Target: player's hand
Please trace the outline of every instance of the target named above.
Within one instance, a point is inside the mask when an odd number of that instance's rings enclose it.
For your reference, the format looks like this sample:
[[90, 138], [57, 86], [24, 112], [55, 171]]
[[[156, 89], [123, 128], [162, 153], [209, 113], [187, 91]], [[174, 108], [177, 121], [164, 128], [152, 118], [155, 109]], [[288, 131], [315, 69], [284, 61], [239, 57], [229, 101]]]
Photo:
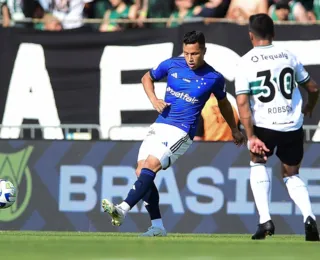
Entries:
[[267, 152], [271, 151], [266, 147], [265, 143], [260, 140], [260, 139], [255, 136], [254, 136], [250, 138], [249, 137], [248, 144], [248, 148], [250, 151], [252, 153], [261, 157], [266, 161], [267, 159], [266, 152]]
[[152, 103], [154, 108], [155, 109], [161, 114], [166, 107], [170, 106], [170, 104], [165, 102], [165, 101], [161, 99], [158, 99], [156, 100]]
[[302, 112], [304, 115], [305, 116], [309, 116], [310, 119], [312, 116], [312, 114], [314, 107], [313, 107], [308, 104], [306, 104], [302, 110]]
[[236, 130], [232, 131], [233, 141], [237, 146], [241, 146], [241, 145], [245, 144], [246, 140], [246, 138], [237, 128]]

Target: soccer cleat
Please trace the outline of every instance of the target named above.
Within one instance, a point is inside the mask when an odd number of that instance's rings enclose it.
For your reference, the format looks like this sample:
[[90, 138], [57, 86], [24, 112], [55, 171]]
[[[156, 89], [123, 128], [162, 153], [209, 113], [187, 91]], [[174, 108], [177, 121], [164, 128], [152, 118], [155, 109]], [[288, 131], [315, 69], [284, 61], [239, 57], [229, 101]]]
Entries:
[[167, 236], [167, 233], [165, 229], [163, 229], [156, 227], [151, 226], [151, 227], [148, 228], [148, 231], [140, 235], [142, 237], [152, 237], [157, 236], [162, 237]]
[[306, 220], [305, 225], [305, 240], [308, 241], [319, 241], [319, 234], [316, 222], [313, 218], [309, 216]]
[[106, 199], [103, 199], [102, 202], [102, 206], [103, 210], [109, 214], [112, 219], [112, 225], [116, 226], [120, 226], [123, 223], [125, 216], [122, 209], [118, 206], [116, 206], [111, 202]]
[[272, 221], [273, 220], [270, 220], [262, 224], [260, 224], [259, 223], [258, 228], [256, 232], [252, 237], [253, 240], [260, 240], [265, 239], [267, 235], [271, 236], [274, 235], [275, 229], [275, 227]]

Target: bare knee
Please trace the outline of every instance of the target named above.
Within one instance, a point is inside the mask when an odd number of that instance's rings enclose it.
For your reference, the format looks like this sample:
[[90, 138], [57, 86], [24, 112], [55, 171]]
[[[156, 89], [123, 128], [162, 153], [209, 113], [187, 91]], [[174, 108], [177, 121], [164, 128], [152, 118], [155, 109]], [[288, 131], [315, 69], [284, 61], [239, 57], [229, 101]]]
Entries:
[[252, 162], [254, 163], [258, 163], [265, 164], [266, 162], [263, 158], [250, 152], [250, 157]]
[[282, 164], [282, 176], [283, 178], [288, 177], [299, 174], [300, 163], [299, 165], [292, 166], [284, 164]]
[[147, 159], [144, 161], [143, 166], [142, 168], [146, 168], [152, 170], [154, 172], [158, 172], [162, 167], [160, 161], [155, 157], [151, 155], [149, 155]]
[[135, 171], [137, 177], [139, 177], [141, 172], [141, 170], [143, 167], [145, 160], [140, 160], [142, 161], [138, 161], [137, 167]]
[[141, 172], [141, 168], [137, 168], [135, 171], [136, 176], [139, 177]]

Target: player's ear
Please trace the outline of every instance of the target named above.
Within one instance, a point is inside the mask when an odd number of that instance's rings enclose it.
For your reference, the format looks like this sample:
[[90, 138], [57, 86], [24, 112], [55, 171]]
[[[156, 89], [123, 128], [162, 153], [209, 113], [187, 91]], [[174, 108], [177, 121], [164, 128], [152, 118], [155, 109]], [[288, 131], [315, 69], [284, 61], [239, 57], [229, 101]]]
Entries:
[[206, 54], [207, 48], [205, 46], [204, 50], [204, 54]]
[[250, 31], [249, 33], [249, 37], [252, 42], [254, 38], [254, 37], [252, 33]]

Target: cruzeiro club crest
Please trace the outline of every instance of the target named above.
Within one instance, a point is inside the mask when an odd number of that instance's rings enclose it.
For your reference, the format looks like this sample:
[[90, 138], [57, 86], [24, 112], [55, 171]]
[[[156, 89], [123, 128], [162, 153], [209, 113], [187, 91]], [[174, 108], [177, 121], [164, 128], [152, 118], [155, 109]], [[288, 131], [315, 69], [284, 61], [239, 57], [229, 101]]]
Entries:
[[[10, 181], [15, 186], [17, 190], [17, 194], [16, 201], [11, 207], [0, 211], [0, 221], [12, 221], [19, 217], [24, 211], [28, 205], [31, 197], [32, 191], [32, 179], [30, 170], [27, 164], [30, 156], [33, 150], [33, 146], [28, 146], [28, 147], [15, 153], [6, 154], [4, 153], [0, 153], [0, 179], [6, 179]], [[25, 182], [26, 186], [25, 196], [19, 196], [19, 187], [22, 182]]]

